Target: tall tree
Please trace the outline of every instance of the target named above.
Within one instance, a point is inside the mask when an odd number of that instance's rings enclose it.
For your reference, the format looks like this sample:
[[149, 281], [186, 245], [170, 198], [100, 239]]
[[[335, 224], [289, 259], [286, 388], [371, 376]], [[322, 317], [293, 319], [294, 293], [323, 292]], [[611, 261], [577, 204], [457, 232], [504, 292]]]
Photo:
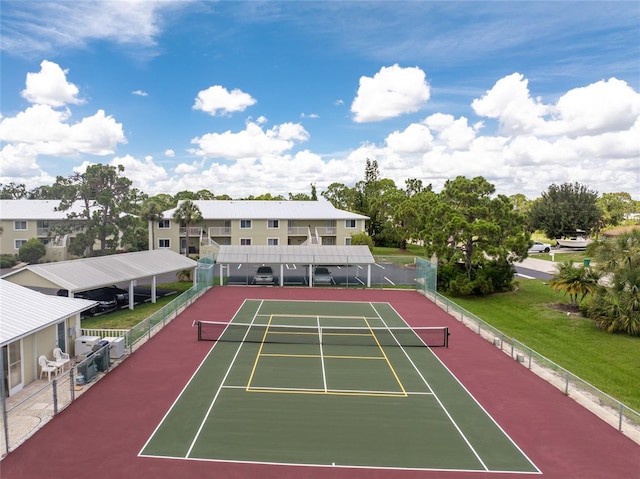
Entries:
[[12, 199], [10, 200], [25, 198], [28, 196], [25, 184], [17, 184], [11, 181], [8, 185], [0, 184], [0, 199]]
[[68, 178], [58, 177], [55, 186], [61, 192], [62, 196], [58, 210], [67, 211], [77, 202], [82, 203], [82, 213], [71, 212], [67, 216], [68, 220], [83, 219], [83, 232], [75, 237], [78, 246], [84, 247], [89, 255], [93, 255], [93, 244], [95, 240], [99, 241], [102, 253], [108, 249], [114, 250], [118, 245], [120, 232], [124, 227], [123, 216], [131, 207], [134, 194], [131, 188], [132, 181], [121, 175], [124, 171], [123, 165], [116, 167], [107, 165], [98, 164], [88, 166], [84, 173], [77, 173]]
[[335, 208], [350, 211], [354, 211], [355, 200], [354, 198], [355, 194], [354, 189], [350, 188], [343, 184], [335, 182], [328, 186], [326, 190], [321, 193], [321, 196], [331, 203]]
[[163, 218], [162, 214], [163, 210], [159, 204], [156, 201], [150, 200], [143, 204], [141, 212], [141, 218], [146, 221], [151, 234], [151, 243], [149, 249], [152, 250], [156, 248], [154, 228], [154, 223], [158, 221]]
[[602, 218], [602, 226], [616, 226], [621, 224], [625, 219], [628, 214], [633, 213], [634, 206], [634, 202], [630, 194], [625, 192], [619, 192], [617, 193], [603, 193], [601, 197], [597, 199], [597, 204], [603, 213]]
[[548, 238], [560, 238], [568, 236], [574, 236], [581, 231], [588, 235], [594, 232], [598, 225], [602, 214], [597, 205], [598, 193], [577, 182], [575, 183], [564, 183], [560, 185], [552, 184], [546, 192], [532, 203], [529, 212], [529, 220], [532, 228], [544, 231]]
[[[454, 280], [452, 287], [457, 294], [486, 293], [503, 290], [511, 286], [513, 275], [513, 262], [520, 260], [526, 256], [529, 242], [529, 234], [525, 232], [525, 217], [516, 211], [507, 197], [503, 195], [492, 197], [495, 191], [494, 186], [481, 177], [470, 179], [461, 176], [446, 182], [444, 188], [440, 194], [425, 195], [421, 198], [429, 202], [421, 208], [424, 212], [422, 229], [419, 235], [424, 241], [426, 256], [436, 255], [442, 264], [450, 267]], [[463, 276], [458, 275], [454, 270], [461, 262], [463, 266]]]
[[179, 204], [178, 208], [174, 212], [173, 217], [176, 222], [185, 227], [185, 243], [186, 241], [185, 255], [188, 256], [189, 252], [189, 228], [193, 225], [200, 221], [202, 221], [203, 217], [201, 212], [197, 205], [190, 200], [185, 200]]

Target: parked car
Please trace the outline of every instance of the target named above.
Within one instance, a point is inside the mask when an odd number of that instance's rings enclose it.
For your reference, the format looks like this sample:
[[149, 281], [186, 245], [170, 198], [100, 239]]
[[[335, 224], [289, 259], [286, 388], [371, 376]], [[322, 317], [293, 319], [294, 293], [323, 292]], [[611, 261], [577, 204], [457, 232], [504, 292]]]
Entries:
[[319, 266], [314, 269], [313, 275], [313, 280], [314, 284], [333, 284], [333, 279], [330, 271], [327, 267]]
[[103, 291], [105, 295], [113, 294], [115, 297], [119, 306], [128, 305], [129, 301], [129, 293], [126, 289], [119, 288], [114, 285], [114, 286], [99, 288], [99, 290]]
[[[90, 300], [98, 302], [98, 305], [84, 312], [83, 314], [91, 316], [100, 313], [112, 311], [118, 308], [118, 301], [112, 287], [105, 288], [100, 288], [74, 293], [74, 297], [77, 298]], [[57, 291], [57, 296], [69, 296], [69, 291], [65, 289], [61, 289]], [[128, 293], [127, 295], [127, 302], [128, 300]]]
[[259, 266], [253, 278], [253, 284], [274, 284], [274, 277], [272, 268], [268, 266]]
[[551, 245], [546, 243], [543, 243], [538, 241], [534, 241], [533, 245], [529, 248], [529, 252], [540, 252], [549, 253], [551, 249]]

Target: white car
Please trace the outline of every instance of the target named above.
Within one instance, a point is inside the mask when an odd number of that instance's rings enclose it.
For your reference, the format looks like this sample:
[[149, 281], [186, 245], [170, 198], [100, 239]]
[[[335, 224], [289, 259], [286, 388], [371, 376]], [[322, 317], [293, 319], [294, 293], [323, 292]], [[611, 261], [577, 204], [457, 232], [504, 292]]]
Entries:
[[545, 253], [549, 253], [551, 249], [551, 245], [546, 243], [543, 243], [538, 241], [534, 241], [533, 245], [528, 250], [530, 253], [535, 252]]

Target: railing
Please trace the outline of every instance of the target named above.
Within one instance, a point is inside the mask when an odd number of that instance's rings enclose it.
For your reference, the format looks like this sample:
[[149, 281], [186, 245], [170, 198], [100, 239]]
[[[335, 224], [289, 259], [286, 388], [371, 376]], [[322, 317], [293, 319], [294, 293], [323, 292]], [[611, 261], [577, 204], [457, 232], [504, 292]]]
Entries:
[[315, 228], [316, 234], [316, 236], [331, 235], [336, 235], [337, 233], [337, 227], [317, 227]]
[[208, 236], [210, 237], [223, 236], [231, 236], [231, 227], [209, 227], [208, 230]]
[[[79, 361], [67, 371], [14, 404], [7, 404], [13, 398], [5, 398], [2, 402], [2, 414], [0, 418], [0, 456], [3, 456], [19, 446], [57, 414], [74, 401], [77, 397], [88, 389], [84, 386], [81, 391], [76, 391], [76, 377], [86, 371], [88, 361], [97, 360], [88, 358], [84, 361]], [[103, 337], [124, 337], [126, 350], [123, 360], [136, 350], [213, 286], [213, 258], [202, 258], [199, 262], [196, 271], [198, 282], [191, 288], [129, 330], [81, 329], [81, 334]], [[95, 378], [87, 386], [94, 384], [112, 367], [109, 361], [104, 361], [102, 369], [98, 366]], [[96, 358], [100, 352], [95, 352]]]
[[418, 290], [446, 312], [493, 344], [503, 352], [519, 362], [524, 366], [559, 389], [566, 395], [597, 415], [603, 420], [640, 445], [640, 413], [634, 410], [562, 367], [494, 327], [437, 292], [421, 290], [419, 287]]
[[309, 236], [309, 228], [307, 227], [288, 227], [288, 233], [289, 235], [302, 236]]
[[50, 228], [49, 227], [45, 228], [38, 227], [37, 230], [37, 236], [47, 236], [50, 230]]
[[202, 235], [203, 229], [202, 227], [191, 227], [187, 228], [185, 227], [181, 227], [180, 226], [179, 231], [180, 236], [186, 236], [188, 229], [188, 235], [191, 237], [198, 237]]

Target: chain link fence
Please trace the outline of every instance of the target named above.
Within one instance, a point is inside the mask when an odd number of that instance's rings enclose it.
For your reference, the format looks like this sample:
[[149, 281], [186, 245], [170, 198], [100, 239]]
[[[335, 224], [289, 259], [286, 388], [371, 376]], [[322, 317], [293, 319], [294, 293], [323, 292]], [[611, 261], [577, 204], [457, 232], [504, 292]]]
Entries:
[[[82, 329], [81, 334], [108, 338], [125, 337], [125, 355], [112, 362], [107, 359], [100, 368], [93, 370], [95, 357], [77, 361], [70, 369], [42, 386], [35, 388], [26, 396], [17, 401], [10, 397], [2, 402], [0, 449], [2, 456], [18, 447], [57, 414], [64, 409], [96, 382], [153, 336], [213, 286], [213, 270], [214, 263], [212, 258], [201, 258], [197, 264], [194, 286], [129, 330]], [[83, 377], [83, 384], [77, 384], [76, 379], [80, 373]], [[87, 369], [92, 371], [91, 378], [87, 378]], [[96, 358], [100, 352], [96, 351]]]
[[417, 268], [416, 289], [442, 309], [505, 353], [548, 382], [630, 438], [640, 445], [640, 413], [634, 410], [515, 339], [509, 336], [437, 292], [437, 262], [417, 258]]

